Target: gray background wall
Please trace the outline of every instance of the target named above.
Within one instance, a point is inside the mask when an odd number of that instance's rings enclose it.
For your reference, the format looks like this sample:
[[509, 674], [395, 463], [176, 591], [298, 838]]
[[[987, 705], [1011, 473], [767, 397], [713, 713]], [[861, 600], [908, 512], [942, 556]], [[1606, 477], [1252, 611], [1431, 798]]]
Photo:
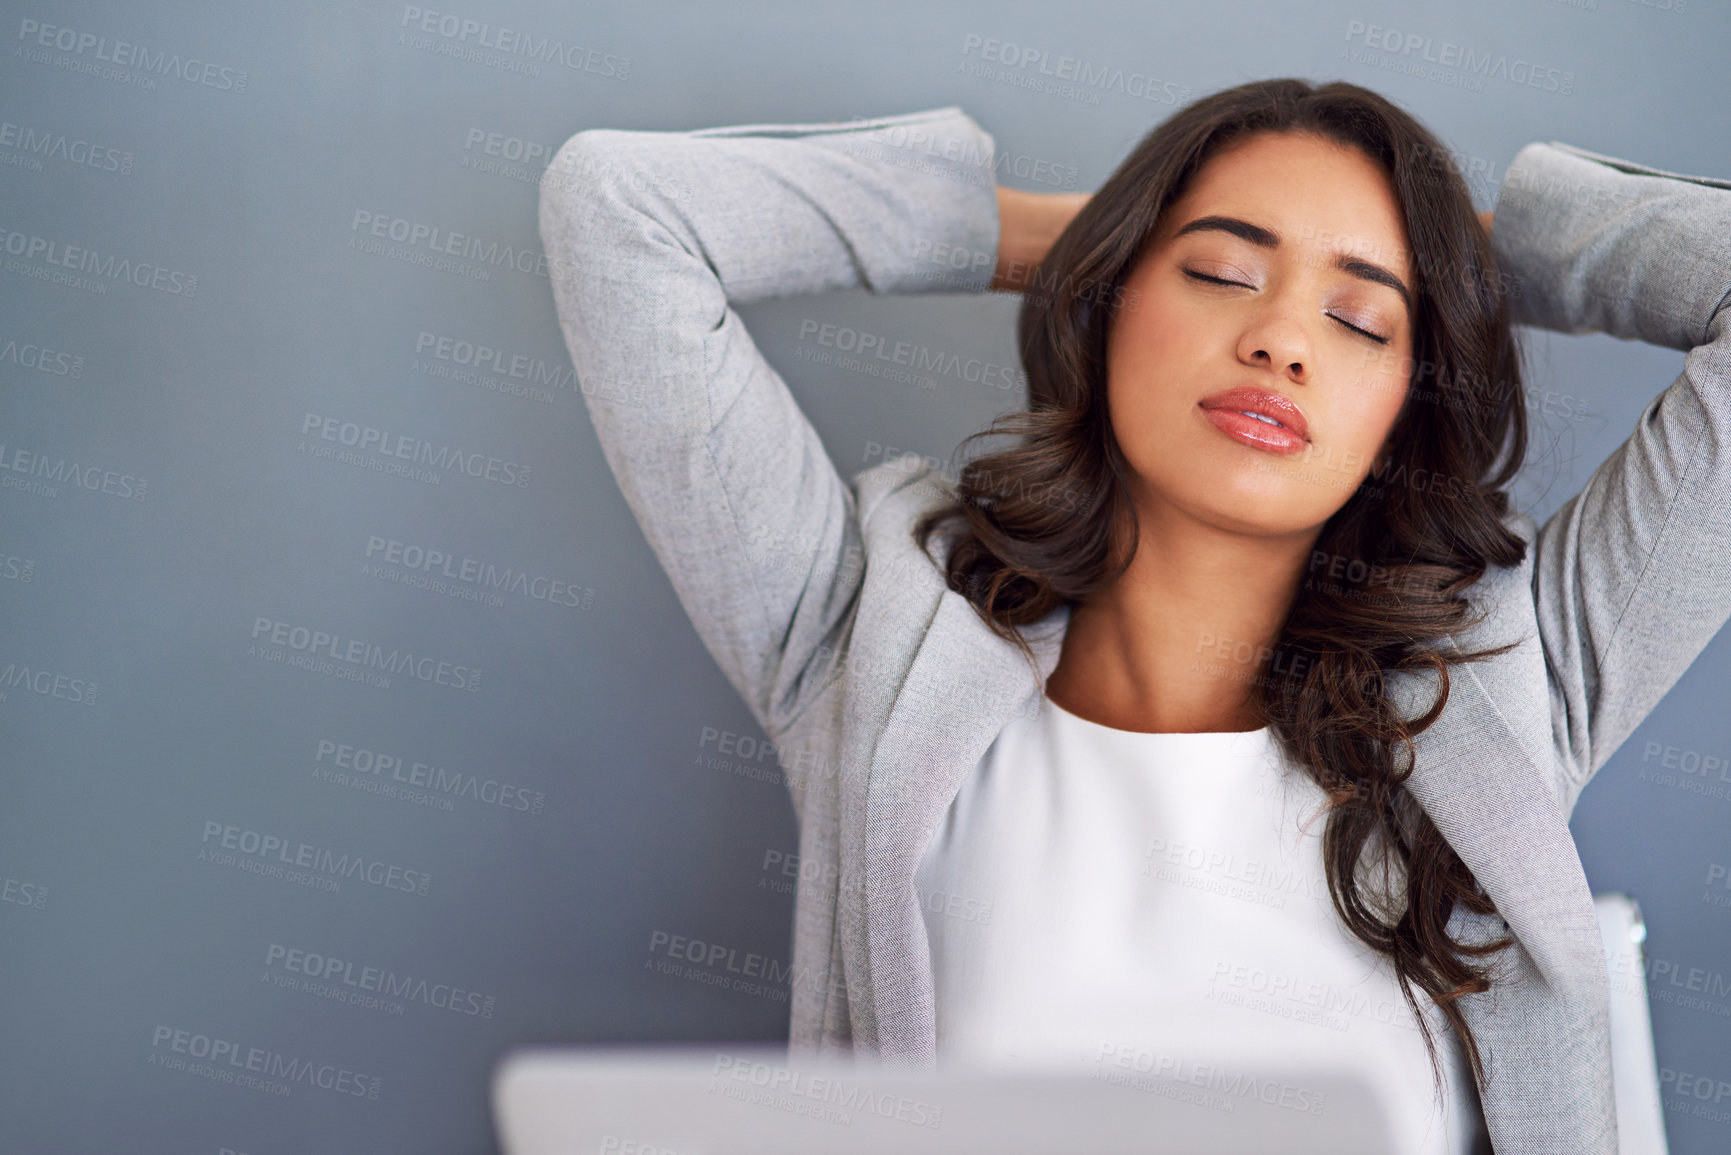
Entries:
[[[773, 756], [681, 612], [599, 454], [537, 265], [536, 179], [558, 144], [588, 126], [659, 129], [883, 115], [959, 103], [999, 140], [1002, 184], [1038, 190], [1092, 189], [1175, 103], [1251, 78], [1286, 75], [1355, 80], [1403, 102], [1458, 150], [1482, 208], [1524, 142], [1555, 139], [1678, 171], [1731, 176], [1724, 84], [1731, 19], [1707, 0], [1139, 4], [556, 4], [541, 0], [241, 5], [5, 2], [0, 87], [0, 859], [0, 1148], [7, 1152], [471, 1152], [492, 1150], [485, 1078], [507, 1047], [526, 1042], [786, 1037], [786, 989], [735, 991], [655, 968], [673, 934], [787, 962], [795, 827]], [[1708, 650], [1586, 792], [1573, 824], [1594, 890], [1625, 889], [1647, 910], [1655, 1028], [1674, 1152], [1707, 1153], [1731, 1141], [1731, 893], [1716, 881], [1731, 861], [1731, 645]], [[1010, 297], [873, 298], [862, 292], [751, 305], [746, 319], [848, 475], [902, 449], [943, 457], [1021, 395], [957, 376], [901, 384], [825, 363], [809, 322], [829, 322], [1014, 366]], [[1574, 492], [1681, 367], [1682, 354], [1603, 338], [1529, 333], [1537, 437], [1521, 501], [1541, 519]], [[1118, 70], [1124, 87], [1053, 92], [1026, 83], [1039, 70], [983, 61], [988, 40]], [[388, 472], [397, 459], [343, 445], [344, 422], [462, 452], [475, 471]], [[562, 41], [571, 64], [476, 50], [463, 19]], [[258, 1087], [204, 1076], [189, 1052], [220, 1044], [288, 1074]], [[478, 237], [486, 258], [435, 264], [429, 243], [377, 241], [370, 222]], [[1466, 46], [1535, 83], [1433, 68], [1405, 34]], [[350, 641], [414, 658], [410, 668], [358, 681]], [[453, 574], [439, 589], [403, 582], [431, 570]]]

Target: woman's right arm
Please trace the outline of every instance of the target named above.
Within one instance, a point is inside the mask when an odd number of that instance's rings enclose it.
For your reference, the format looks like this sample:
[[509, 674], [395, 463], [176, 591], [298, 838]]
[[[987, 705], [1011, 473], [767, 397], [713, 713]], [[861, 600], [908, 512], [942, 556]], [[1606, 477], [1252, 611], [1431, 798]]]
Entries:
[[970, 117], [954, 106], [842, 124], [754, 124], [680, 132], [589, 129], [569, 138], [550, 163], [542, 185], [538, 218], [560, 324], [599, 443], [621, 491], [705, 645], [768, 735], [777, 739], [834, 675], [864, 571], [856, 493], [841, 477], [783, 380], [763, 357], [732, 306], [745, 302], [859, 286], [878, 292], [983, 292], [995, 273], [999, 223], [990, 159], [995, 142]]
[[1563, 776], [1557, 786], [1566, 816], [1583, 789], [1731, 617], [1731, 180], [1670, 173], [1556, 142], [1529, 144], [1516, 155], [1499, 192], [1491, 238], [1500, 268], [1516, 278], [1510, 313], [1514, 322], [1570, 333], [1595, 331], [1687, 352], [1681, 373], [1646, 405], [1632, 433], [1539, 529], [1533, 553], [1533, 594], [1552, 702], [1554, 744]]

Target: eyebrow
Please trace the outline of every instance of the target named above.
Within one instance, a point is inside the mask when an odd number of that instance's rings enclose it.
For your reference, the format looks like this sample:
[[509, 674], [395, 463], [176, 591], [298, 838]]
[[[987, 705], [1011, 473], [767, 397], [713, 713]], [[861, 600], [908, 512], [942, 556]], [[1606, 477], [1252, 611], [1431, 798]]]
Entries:
[[[1280, 233], [1238, 218], [1218, 215], [1208, 215], [1191, 221], [1174, 233], [1174, 239], [1193, 232], [1220, 231], [1236, 236], [1259, 247], [1270, 249], [1278, 248], [1282, 239]], [[1410, 315], [1412, 304], [1410, 293], [1403, 281], [1387, 268], [1361, 258], [1342, 253], [1336, 255], [1332, 266], [1362, 280], [1385, 285], [1397, 291]]]

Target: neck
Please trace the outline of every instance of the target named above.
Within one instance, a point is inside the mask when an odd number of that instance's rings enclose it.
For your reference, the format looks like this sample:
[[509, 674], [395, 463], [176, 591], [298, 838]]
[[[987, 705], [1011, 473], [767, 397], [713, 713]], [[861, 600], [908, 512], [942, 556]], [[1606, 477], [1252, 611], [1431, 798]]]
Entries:
[[1075, 715], [1115, 728], [1145, 732], [1191, 733], [1256, 730], [1265, 724], [1256, 707], [1255, 682], [1269, 671], [1273, 647], [1290, 609], [1320, 527], [1277, 537], [1232, 532], [1169, 508], [1139, 514], [1140, 539], [1133, 562], [1115, 582], [1072, 609], [1059, 661], [1045, 687], [1049, 697]]

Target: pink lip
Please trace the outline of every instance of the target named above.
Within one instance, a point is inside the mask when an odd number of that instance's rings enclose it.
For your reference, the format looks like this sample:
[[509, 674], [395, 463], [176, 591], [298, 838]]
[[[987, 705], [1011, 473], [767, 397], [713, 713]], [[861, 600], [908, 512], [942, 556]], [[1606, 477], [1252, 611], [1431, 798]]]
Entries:
[[[1249, 386], [1240, 386], [1213, 394], [1200, 400], [1199, 406], [1211, 422], [1228, 434], [1255, 447], [1282, 453], [1298, 452], [1308, 444], [1308, 425], [1303, 413], [1293, 401], [1277, 393]], [[1244, 411], [1261, 414], [1281, 424], [1277, 427], [1255, 417], [1246, 416]]]

